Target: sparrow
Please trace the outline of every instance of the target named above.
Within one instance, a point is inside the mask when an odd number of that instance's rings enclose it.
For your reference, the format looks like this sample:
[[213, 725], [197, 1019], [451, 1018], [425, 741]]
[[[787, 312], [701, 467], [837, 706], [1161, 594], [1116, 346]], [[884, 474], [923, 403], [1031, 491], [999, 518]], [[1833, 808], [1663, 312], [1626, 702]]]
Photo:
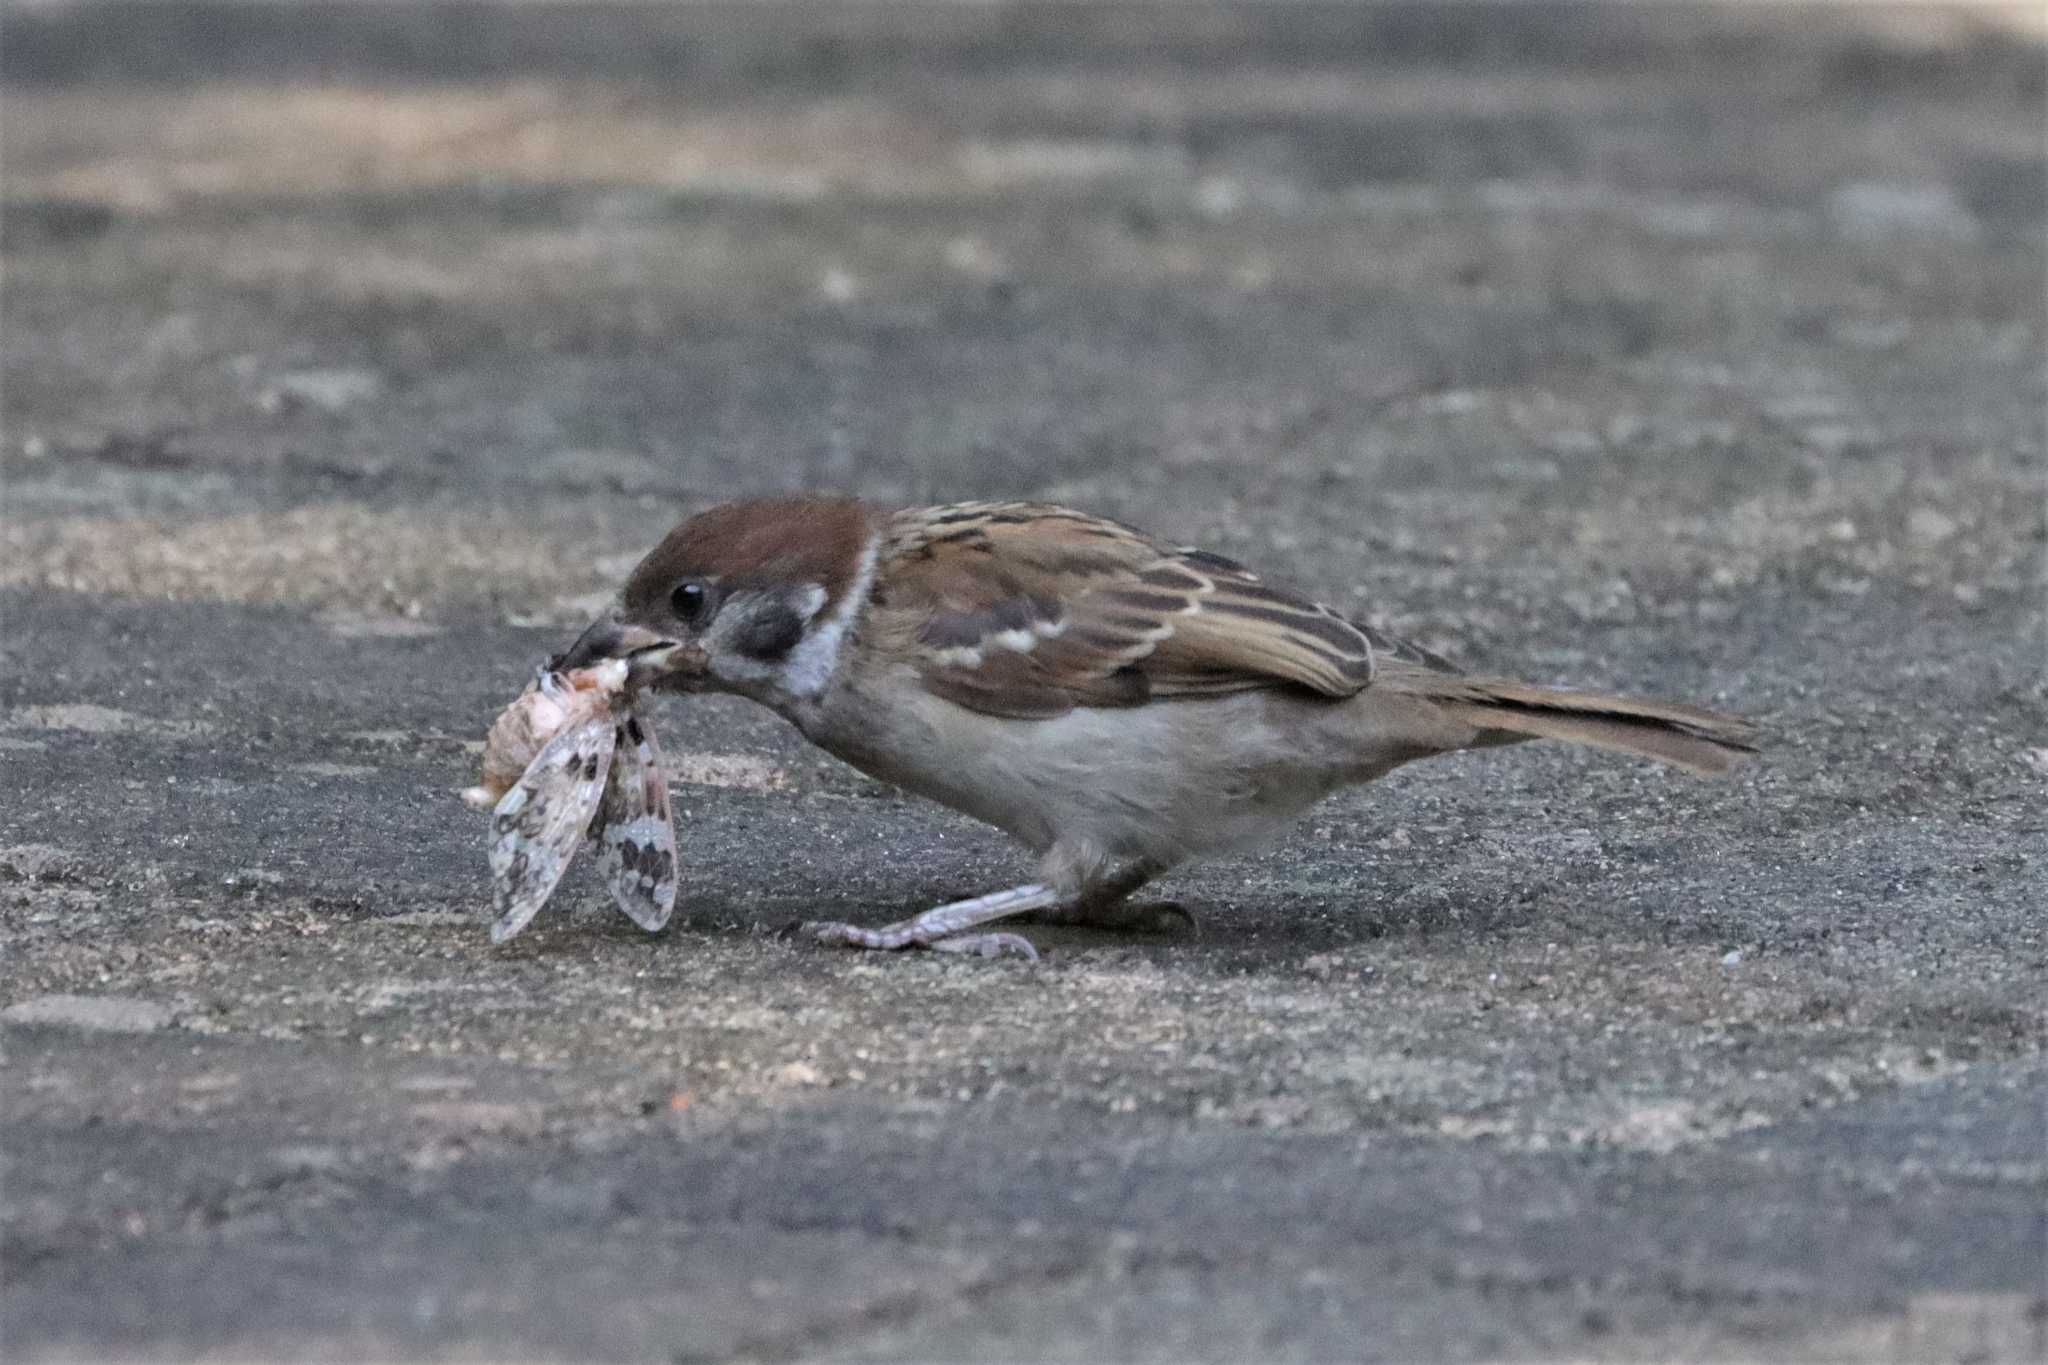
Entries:
[[1219, 554], [1166, 542], [1119, 522], [1043, 502], [979, 502], [885, 511], [848, 496], [790, 496], [721, 504], [681, 522], [632, 569], [616, 600], [550, 667], [559, 671], [623, 660], [634, 688], [738, 694], [773, 709], [812, 742], [860, 771], [1000, 828], [1039, 856], [1035, 881], [944, 905], [879, 928], [826, 920], [797, 925], [799, 934], [850, 947], [1036, 956], [1019, 934], [967, 931], [1026, 911], [1054, 921], [1129, 928], [1156, 920], [1128, 904], [1137, 889], [1183, 862], [1263, 844], [1327, 796], [1420, 758], [1535, 739], [1563, 739], [1714, 775], [1755, 749], [1755, 729], [1742, 719], [1702, 708], [1469, 675], [1441, 656], [1355, 620]]

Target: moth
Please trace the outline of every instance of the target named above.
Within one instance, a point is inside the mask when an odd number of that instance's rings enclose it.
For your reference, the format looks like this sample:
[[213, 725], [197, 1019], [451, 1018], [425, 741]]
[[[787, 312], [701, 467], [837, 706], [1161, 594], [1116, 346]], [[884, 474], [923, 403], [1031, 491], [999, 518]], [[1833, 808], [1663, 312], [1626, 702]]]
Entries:
[[626, 687], [626, 664], [609, 661], [591, 668], [558, 673], [544, 668], [492, 725], [484, 749], [482, 782], [460, 794], [470, 807], [491, 810], [489, 864], [493, 875], [496, 916], [490, 931], [493, 943], [503, 943], [522, 930], [549, 898], [584, 840], [596, 842], [600, 866], [617, 906], [645, 930], [658, 932], [671, 916], [676, 892], [678, 859], [672, 813], [658, 743]]

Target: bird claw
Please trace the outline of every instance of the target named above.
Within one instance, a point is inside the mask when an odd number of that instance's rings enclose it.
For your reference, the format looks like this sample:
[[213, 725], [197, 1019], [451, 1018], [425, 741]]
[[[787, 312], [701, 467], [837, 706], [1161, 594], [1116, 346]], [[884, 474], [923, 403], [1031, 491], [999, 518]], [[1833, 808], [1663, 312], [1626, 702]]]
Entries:
[[878, 930], [839, 921], [803, 921], [795, 924], [785, 931], [785, 936], [809, 938], [821, 943], [874, 950], [890, 951], [912, 946], [912, 941], [908, 936], [885, 929]]
[[1003, 932], [992, 932], [981, 934], [965, 934], [935, 940], [923, 945], [933, 951], [991, 958], [1010, 956], [1033, 962], [1039, 960], [1039, 953], [1030, 941], [1018, 934]]
[[900, 930], [877, 930], [839, 921], [802, 921], [790, 923], [777, 933], [780, 938], [808, 938], [821, 943], [872, 951], [897, 951], [918, 948], [953, 954], [991, 958], [1012, 956], [1031, 961], [1038, 960], [1037, 950], [1028, 940], [1017, 934], [1000, 932], [930, 937]]

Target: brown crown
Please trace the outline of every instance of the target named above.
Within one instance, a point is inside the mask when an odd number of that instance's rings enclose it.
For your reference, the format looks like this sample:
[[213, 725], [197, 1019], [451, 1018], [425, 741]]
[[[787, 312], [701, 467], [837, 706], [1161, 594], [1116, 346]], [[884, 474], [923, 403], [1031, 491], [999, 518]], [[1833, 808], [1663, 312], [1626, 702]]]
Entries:
[[863, 550], [873, 532], [870, 511], [856, 498], [831, 496], [791, 496], [747, 500], [713, 507], [678, 524], [634, 569], [621, 596], [629, 619], [659, 612], [676, 583], [685, 579], [713, 579], [726, 586], [818, 583], [826, 590], [828, 612], [852, 586]]

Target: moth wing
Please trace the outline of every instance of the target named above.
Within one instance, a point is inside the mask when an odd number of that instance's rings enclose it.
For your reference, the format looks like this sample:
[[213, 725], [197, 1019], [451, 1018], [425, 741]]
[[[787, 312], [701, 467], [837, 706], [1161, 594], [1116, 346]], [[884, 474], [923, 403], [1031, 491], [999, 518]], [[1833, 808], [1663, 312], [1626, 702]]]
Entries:
[[519, 932], [549, 898], [570, 863], [606, 787], [616, 745], [616, 723], [609, 714], [599, 714], [572, 726], [548, 742], [493, 810], [490, 858], [498, 916], [491, 928], [492, 942], [501, 944]]
[[616, 759], [590, 829], [607, 882], [618, 907], [643, 929], [653, 933], [665, 926], [673, 911], [677, 887], [678, 853], [665, 772], [653, 729], [631, 712], [616, 724]]

